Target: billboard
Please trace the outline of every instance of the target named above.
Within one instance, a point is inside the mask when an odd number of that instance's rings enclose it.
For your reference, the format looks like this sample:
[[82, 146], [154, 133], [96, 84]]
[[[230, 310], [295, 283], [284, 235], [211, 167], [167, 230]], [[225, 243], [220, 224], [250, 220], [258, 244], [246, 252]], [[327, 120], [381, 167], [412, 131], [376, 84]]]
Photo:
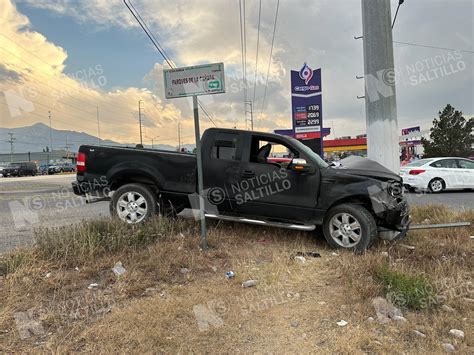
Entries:
[[292, 107], [292, 114], [293, 130], [297, 139], [306, 139], [319, 138], [322, 130], [322, 98], [321, 75], [321, 69], [312, 70], [305, 62], [303, 66], [299, 71], [291, 71], [291, 85]]
[[225, 92], [225, 88], [224, 63], [215, 63], [213, 64], [209, 64], [171, 69], [164, 70], [164, 75], [165, 93], [167, 99], [199, 95], [203, 95], [223, 93]]
[[411, 134], [412, 133], [417, 133], [421, 132], [420, 126], [414, 126], [416, 127], [404, 128], [401, 132], [402, 136]]

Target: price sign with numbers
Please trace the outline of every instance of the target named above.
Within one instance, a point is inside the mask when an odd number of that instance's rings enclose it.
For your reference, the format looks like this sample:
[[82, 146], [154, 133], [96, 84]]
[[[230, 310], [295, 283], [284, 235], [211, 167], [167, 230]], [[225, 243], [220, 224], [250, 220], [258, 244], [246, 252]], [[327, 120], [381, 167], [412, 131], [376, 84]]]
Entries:
[[301, 71], [291, 71], [292, 91], [292, 108], [293, 128], [296, 138], [302, 138], [307, 139], [316, 138], [320, 138], [320, 133], [322, 130], [322, 101], [321, 78], [321, 69], [312, 70], [305, 64]]

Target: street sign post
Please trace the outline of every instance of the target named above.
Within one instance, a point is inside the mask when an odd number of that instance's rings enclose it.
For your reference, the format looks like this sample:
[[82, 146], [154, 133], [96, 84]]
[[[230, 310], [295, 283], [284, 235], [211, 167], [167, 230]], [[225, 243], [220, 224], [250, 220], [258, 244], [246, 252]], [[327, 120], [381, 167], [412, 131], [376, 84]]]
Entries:
[[193, 110], [195, 130], [197, 169], [200, 218], [201, 230], [201, 246], [204, 251], [208, 248], [205, 215], [203, 196], [203, 184], [202, 161], [199, 119], [198, 95], [204, 95], [224, 93], [225, 89], [224, 63], [210, 64], [195, 66], [170, 69], [164, 70], [164, 79], [166, 98], [168, 99], [193, 96]]

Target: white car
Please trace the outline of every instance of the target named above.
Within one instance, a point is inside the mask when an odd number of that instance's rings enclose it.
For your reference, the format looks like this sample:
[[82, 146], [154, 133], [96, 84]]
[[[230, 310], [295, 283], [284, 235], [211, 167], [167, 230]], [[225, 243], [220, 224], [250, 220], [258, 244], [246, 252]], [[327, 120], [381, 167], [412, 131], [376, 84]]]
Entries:
[[401, 167], [400, 174], [403, 180], [403, 184], [412, 190], [429, 190], [435, 193], [450, 189], [474, 189], [474, 161], [469, 159], [453, 157], [445, 157], [443, 158], [432, 158], [417, 160]]

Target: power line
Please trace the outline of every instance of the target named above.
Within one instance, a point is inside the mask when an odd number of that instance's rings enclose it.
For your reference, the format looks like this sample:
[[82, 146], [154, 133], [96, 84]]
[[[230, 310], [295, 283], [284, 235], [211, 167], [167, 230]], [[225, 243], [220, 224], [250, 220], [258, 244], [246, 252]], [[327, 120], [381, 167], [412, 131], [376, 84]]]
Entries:
[[[46, 75], [40, 72], [40, 69], [28, 63], [19, 57], [15, 55], [9, 51], [5, 49], [3, 49], [20, 60], [22, 61], [30, 67], [35, 69], [38, 71], [39, 75], [45, 77], [45, 78], [49, 77], [61, 84], [70, 87], [74, 89], [72, 90], [78, 91], [78, 89], [68, 84], [67, 84], [63, 81], [58, 79], [51, 75]], [[119, 112], [108, 109], [103, 109], [110, 112], [114, 114], [114, 118], [116, 121], [120, 121], [128, 123], [130, 121], [120, 120], [116, 118], [117, 116], [116, 112]], [[71, 97], [71, 98], [82, 102], [90, 106], [90, 102], [88, 102], [68, 94], [69, 95], [64, 95]], [[13, 67], [19, 68], [16, 64], [8, 63], [8, 65], [15, 66]], [[43, 83], [40, 84], [45, 85], [51, 87], [50, 85]], [[39, 82], [37, 79], [31, 78], [35, 81]], [[76, 106], [74, 106], [69, 104], [69, 106], [74, 107]], [[93, 113], [87, 112], [88, 114], [92, 114]], [[30, 73], [27, 74], [31, 77]], [[23, 76], [26, 73], [22, 73]], [[94, 97], [93, 100], [97, 100]], [[62, 102], [62, 104], [67, 104], [63, 102]], [[119, 113], [123, 115], [123, 112]], [[92, 97], [93, 96], [87, 95], [88, 96]], [[84, 88], [81, 89], [85, 90]], [[103, 108], [102, 104], [101, 107]]]
[[246, 109], [247, 94], [246, 87], [246, 64], [245, 41], [244, 29], [245, 23], [245, 17], [243, 20], [242, 13], [242, 0], [239, 0], [239, 14], [240, 28], [241, 50], [242, 73], [242, 81], [244, 85], [243, 92], [243, 99], [245, 110], [245, 122], [247, 126], [247, 122], [246, 115], [247, 114]]
[[262, 0], [260, 0], [259, 3], [258, 25], [257, 36], [256, 58], [255, 65], [254, 85], [253, 99], [252, 101], [254, 105], [256, 94], [257, 78], [258, 66], [259, 46], [259, 39], [261, 20], [261, 19]]
[[[88, 128], [69, 123], [69, 122], [62, 121], [55, 118], [51, 118], [53, 122], [57, 122], [70, 126], [78, 128], [82, 130], [87, 130]], [[35, 115], [44, 119], [48, 120], [50, 118], [47, 116], [45, 116], [35, 112], [26, 112], [24, 113]], [[12, 107], [20, 109], [22, 107], [9, 104], [2, 102], [0, 102], [0, 104], [11, 108]], [[122, 137], [129, 138], [129, 136], [120, 135], [118, 134], [114, 134], [114, 135]]]
[[460, 49], [441, 47], [429, 45], [425, 45], [408, 42], [397, 41], [393, 41], [393, 43], [402, 44], [412, 46], [427, 48], [436, 49], [447, 50], [463, 52], [470, 53], [474, 53], [474, 51], [472, 50]]
[[[160, 44], [139, 13], [133, 5], [130, 0], [129, 0], [127, 4], [126, 0], [122, 0], [128, 9], [132, 14], [142, 29], [158, 51], [166, 61], [170, 68], [174, 69], [177, 67], [167, 54], [163, 47]], [[209, 113], [204, 108], [204, 106], [198, 98], [199, 106], [205, 114], [208, 119], [216, 126], [215, 122], [211, 117]]]
[[[56, 68], [45, 60], [21, 45], [4, 34], [0, 32], [0, 34], [9, 40], [17, 46], [21, 48], [32, 55], [37, 58], [44, 63], [54, 70], [56, 70]], [[33, 66], [11, 52], [4, 48], [1, 48], [4, 50], [8, 52], [29, 66], [30, 66], [36, 69], [40, 72], [42, 71], [40, 70], [34, 66]], [[74, 90], [78, 90], [77, 88], [70, 85], [63, 81], [63, 82], [53, 76], [50, 76], [54, 79], [66, 86], [73, 88]], [[95, 100], [97, 100], [97, 98], [95, 98], [89, 94], [84, 90], [86, 89], [82, 87], [83, 93], [87, 96]], [[117, 100], [113, 100], [113, 101], [117, 102], [118, 105], [124, 105], [123, 103]], [[109, 109], [109, 111], [113, 112], [114, 111]]]
[[264, 93], [262, 103], [262, 107], [259, 119], [259, 123], [261, 121], [264, 110], [266, 95], [268, 83], [269, 73], [271, 64], [273, 47], [274, 46], [275, 34], [276, 32], [278, 15], [279, 7], [280, 0], [278, 0], [276, 10], [274, 23], [273, 34], [272, 38], [270, 54], [269, 59], [267, 72], [266, 81], [264, 89]]

